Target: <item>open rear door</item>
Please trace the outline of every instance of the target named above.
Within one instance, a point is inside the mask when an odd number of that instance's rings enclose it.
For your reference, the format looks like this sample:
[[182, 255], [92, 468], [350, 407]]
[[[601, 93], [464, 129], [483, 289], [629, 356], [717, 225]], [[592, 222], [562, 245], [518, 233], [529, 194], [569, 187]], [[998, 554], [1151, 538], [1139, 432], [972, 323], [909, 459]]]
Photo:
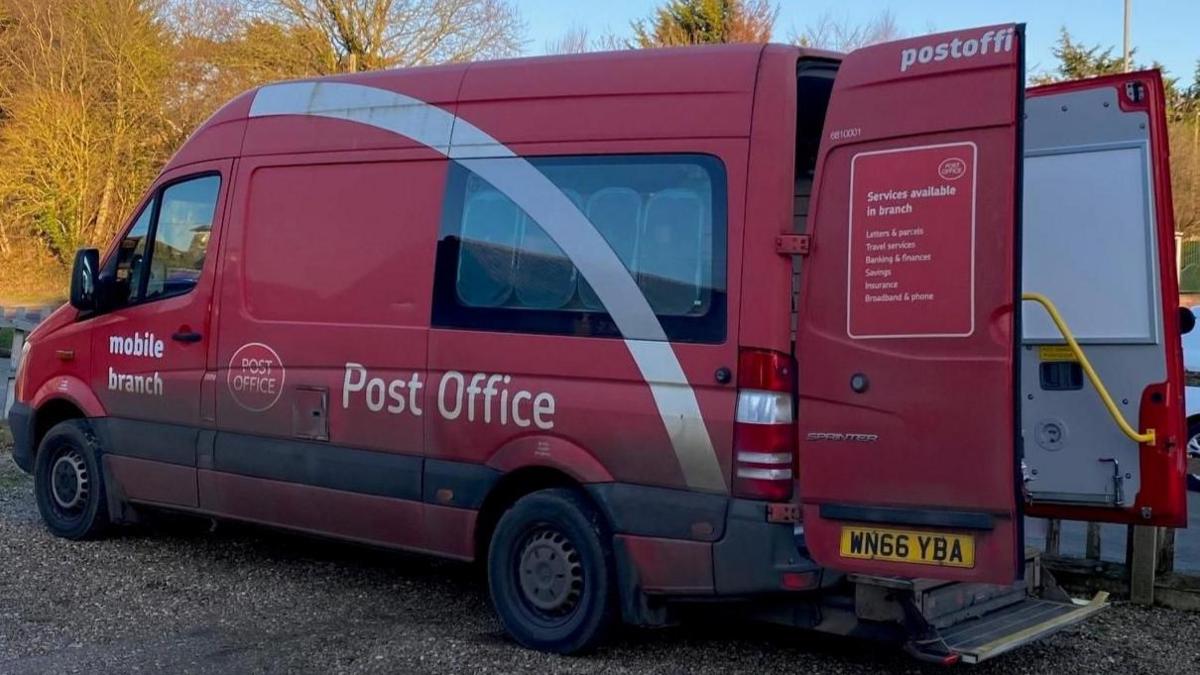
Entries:
[[806, 542], [814, 559], [831, 568], [869, 574], [1007, 583], [1020, 575], [1022, 556], [1016, 399], [1017, 321], [1020, 145], [1024, 74], [1022, 25], [1003, 25], [929, 36], [869, 47], [850, 54], [839, 68], [825, 124], [809, 226], [813, 250], [804, 263], [796, 346], [799, 371], [799, 488]]
[[[1033, 515], [1178, 527], [1187, 524], [1183, 390], [1174, 237], [1162, 79], [1157, 71], [1130, 73], [1030, 89], [1026, 107], [1023, 268], [1023, 290], [1043, 295], [1055, 306], [1081, 349], [1072, 349], [1044, 306], [1029, 301], [1022, 306], [1021, 396], [1026, 482]], [[1097, 379], [1087, 376], [1089, 364]], [[1101, 391], [1107, 390], [1111, 410]]]

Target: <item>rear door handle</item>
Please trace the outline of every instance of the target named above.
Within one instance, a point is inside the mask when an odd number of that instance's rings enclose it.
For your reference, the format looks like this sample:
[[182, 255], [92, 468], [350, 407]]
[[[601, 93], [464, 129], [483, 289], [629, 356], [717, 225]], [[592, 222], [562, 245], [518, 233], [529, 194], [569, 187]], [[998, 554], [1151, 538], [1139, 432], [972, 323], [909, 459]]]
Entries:
[[200, 333], [189, 331], [180, 331], [175, 333], [171, 336], [173, 340], [186, 343], [194, 343], [199, 341], [203, 338]]

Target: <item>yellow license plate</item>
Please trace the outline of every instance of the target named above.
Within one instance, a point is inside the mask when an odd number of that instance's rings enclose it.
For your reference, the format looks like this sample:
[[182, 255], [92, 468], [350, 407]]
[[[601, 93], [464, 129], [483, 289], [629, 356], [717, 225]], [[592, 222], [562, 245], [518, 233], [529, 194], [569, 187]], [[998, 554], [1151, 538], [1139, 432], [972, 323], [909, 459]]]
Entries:
[[970, 535], [923, 531], [843, 526], [840, 541], [840, 556], [846, 558], [878, 560], [916, 564], [973, 568], [975, 557], [975, 538]]
[[1075, 354], [1071, 348], [1067, 345], [1042, 345], [1038, 347], [1039, 359], [1044, 362], [1072, 362], [1077, 361]]

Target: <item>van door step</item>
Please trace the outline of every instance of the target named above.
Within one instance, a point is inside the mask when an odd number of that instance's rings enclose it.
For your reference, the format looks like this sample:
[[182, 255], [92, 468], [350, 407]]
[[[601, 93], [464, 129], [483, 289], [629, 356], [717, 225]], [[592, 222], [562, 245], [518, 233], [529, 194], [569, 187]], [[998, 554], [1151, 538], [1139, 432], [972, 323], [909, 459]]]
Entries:
[[1105, 607], [1108, 594], [1102, 591], [1085, 605], [1030, 598], [974, 619], [967, 620], [948, 628], [943, 628], [939, 632], [947, 647], [960, 655], [963, 662], [977, 663], [1046, 636], [1082, 621]]
[[[927, 579], [909, 579], [893, 577], [875, 577], [867, 575], [850, 575], [850, 579], [858, 585], [858, 596], [861, 600], [873, 593], [872, 589], [885, 589], [893, 591], [910, 592], [914, 606], [931, 626], [938, 628], [948, 627], [970, 619], [997, 611], [1007, 606], [1019, 603], [1029, 596], [1026, 582], [1022, 581], [1006, 586], [986, 584], [942, 581]], [[860, 606], [860, 614], [865, 618], [882, 618], [868, 613], [867, 608]], [[873, 592], [880, 599], [887, 599], [892, 594]]]

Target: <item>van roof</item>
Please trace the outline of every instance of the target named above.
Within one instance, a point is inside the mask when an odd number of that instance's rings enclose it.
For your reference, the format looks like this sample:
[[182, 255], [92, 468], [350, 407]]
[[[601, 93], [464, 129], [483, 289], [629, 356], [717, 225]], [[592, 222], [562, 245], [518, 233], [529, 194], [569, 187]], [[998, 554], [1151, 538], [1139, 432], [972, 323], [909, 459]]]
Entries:
[[[541, 100], [580, 97], [727, 95], [750, 94], [754, 88], [760, 60], [767, 44], [725, 44], [526, 57], [334, 75], [296, 80], [356, 84], [403, 93], [437, 105], [461, 104], [468, 107], [490, 102], [516, 104]], [[243, 124], [234, 124], [246, 119], [259, 86], [234, 98], [203, 123], [169, 163], [165, 170], [196, 161], [239, 154]], [[840, 61], [840, 53], [774, 44], [772, 52]], [[201, 148], [190, 148], [202, 134], [206, 137]], [[225, 126], [229, 133], [212, 133]], [[518, 110], [509, 108], [510, 116]]]

